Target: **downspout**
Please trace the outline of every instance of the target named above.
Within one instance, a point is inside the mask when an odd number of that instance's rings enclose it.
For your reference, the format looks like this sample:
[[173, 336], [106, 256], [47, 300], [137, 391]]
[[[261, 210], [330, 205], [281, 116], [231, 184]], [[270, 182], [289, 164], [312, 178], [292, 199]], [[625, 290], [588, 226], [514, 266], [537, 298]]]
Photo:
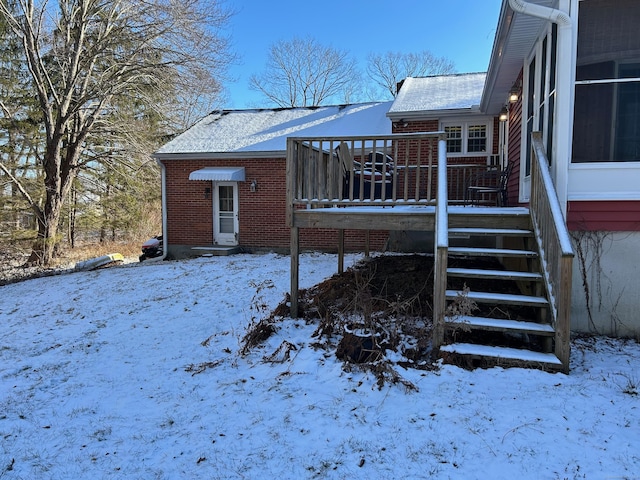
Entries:
[[163, 262], [166, 258], [168, 254], [167, 219], [166, 198], [166, 167], [159, 159], [155, 159], [161, 168], [161, 191], [162, 225], [162, 237], [163, 253], [161, 259]]
[[566, 11], [543, 6], [530, 3], [524, 0], [509, 0], [509, 6], [516, 12], [542, 19], [558, 25], [556, 74], [557, 78], [553, 144], [552, 172], [557, 194], [563, 213], [566, 219], [568, 195], [568, 173], [571, 155], [571, 145], [573, 118], [572, 100], [573, 96], [572, 86], [575, 78], [575, 68], [573, 44], [574, 21], [569, 13], [569, 0], [560, 0], [560, 4], [564, 4]]

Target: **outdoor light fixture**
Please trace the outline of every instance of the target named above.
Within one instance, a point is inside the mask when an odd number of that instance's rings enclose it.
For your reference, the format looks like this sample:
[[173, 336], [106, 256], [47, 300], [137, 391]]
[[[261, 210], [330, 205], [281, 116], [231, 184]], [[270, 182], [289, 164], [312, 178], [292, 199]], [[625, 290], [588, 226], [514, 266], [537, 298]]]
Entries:
[[206, 187], [204, 191], [204, 197], [205, 199], [209, 199], [211, 193], [211, 189], [210, 187]]
[[500, 111], [499, 118], [500, 122], [504, 122], [508, 120], [508, 111], [506, 107], [502, 107], [504, 108]]
[[250, 187], [250, 191], [252, 192], [256, 192], [257, 186], [257, 180], [255, 179], [251, 182]]
[[514, 83], [509, 92], [509, 94], [508, 99], [510, 103], [514, 103], [517, 102], [520, 96], [521, 86], [521, 81], [519, 80]]

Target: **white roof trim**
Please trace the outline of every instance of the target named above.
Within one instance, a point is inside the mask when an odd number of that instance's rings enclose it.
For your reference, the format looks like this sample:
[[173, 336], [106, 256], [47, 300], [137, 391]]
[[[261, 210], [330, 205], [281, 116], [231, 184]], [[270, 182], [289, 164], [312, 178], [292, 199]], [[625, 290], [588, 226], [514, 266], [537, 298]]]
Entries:
[[189, 180], [220, 181], [245, 181], [245, 171], [244, 167], [205, 167], [205, 168], [191, 172], [189, 176]]
[[190, 159], [201, 160], [226, 160], [249, 159], [286, 159], [286, 150], [280, 151], [263, 151], [241, 152], [208, 152], [200, 153], [196, 152], [190, 153], [156, 153], [151, 156], [159, 161], [168, 160], [186, 160]]

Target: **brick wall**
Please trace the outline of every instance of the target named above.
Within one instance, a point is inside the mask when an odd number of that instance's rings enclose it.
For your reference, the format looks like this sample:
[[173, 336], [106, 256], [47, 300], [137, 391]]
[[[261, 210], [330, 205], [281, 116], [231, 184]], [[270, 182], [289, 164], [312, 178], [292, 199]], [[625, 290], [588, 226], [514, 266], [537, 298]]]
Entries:
[[[439, 119], [428, 120], [393, 122], [392, 127], [392, 133], [409, 133], [434, 132], [439, 130]], [[465, 191], [469, 180], [464, 171], [451, 169], [447, 174], [449, 195], [449, 199], [462, 200], [465, 196]], [[456, 156], [447, 159], [448, 165], [457, 165], [471, 164], [486, 165], [486, 156], [478, 157], [479, 156], [460, 157]], [[498, 154], [499, 145], [499, 121], [496, 117], [493, 122], [493, 129], [491, 150], [491, 154]], [[437, 162], [437, 143], [434, 142], [432, 147], [435, 162]], [[436, 185], [436, 174], [434, 173], [431, 181], [434, 189]], [[410, 185], [415, 184], [415, 178], [409, 180]], [[401, 158], [405, 152], [399, 152]], [[431, 195], [435, 196], [435, 189]]]
[[[238, 242], [241, 247], [260, 249], [288, 249], [290, 245], [290, 230], [286, 223], [286, 163], [284, 158], [269, 159], [201, 160], [163, 160], [166, 170], [166, 195], [167, 239], [169, 245], [204, 246], [213, 246], [213, 190], [206, 196], [205, 189], [212, 189], [212, 181], [194, 181], [188, 179], [190, 172], [206, 167], [244, 167], [246, 181], [238, 182], [239, 216], [239, 235]], [[334, 230], [318, 229], [300, 229], [300, 248], [305, 249], [315, 249], [337, 251], [338, 232]], [[345, 234], [345, 250], [350, 251], [361, 251], [365, 245], [365, 231], [347, 230]], [[382, 250], [388, 237], [388, 231], [370, 231], [370, 246], [372, 250]], [[258, 184], [255, 192], [250, 192], [250, 184], [254, 179]]]

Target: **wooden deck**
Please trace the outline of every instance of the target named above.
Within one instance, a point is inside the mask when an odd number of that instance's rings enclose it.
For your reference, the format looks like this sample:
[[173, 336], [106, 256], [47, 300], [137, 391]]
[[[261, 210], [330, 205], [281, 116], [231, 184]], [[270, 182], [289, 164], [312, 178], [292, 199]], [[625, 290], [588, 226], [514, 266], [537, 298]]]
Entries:
[[[536, 358], [532, 363], [549, 369], [569, 372], [569, 316], [572, 249], [549, 176], [547, 162], [539, 141], [534, 137], [531, 208], [485, 207], [468, 204], [466, 193], [469, 179], [478, 172], [494, 167], [485, 163], [449, 165], [446, 156], [446, 141], [443, 132], [424, 134], [393, 135], [378, 137], [289, 138], [287, 149], [287, 213], [291, 234], [291, 316], [298, 315], [299, 228], [329, 228], [339, 230], [339, 272], [342, 272], [344, 229], [434, 232], [434, 316], [433, 347], [452, 354], [504, 360], [504, 351], [484, 344], [474, 348], [447, 343], [447, 329], [454, 328], [458, 320], [447, 316], [447, 306], [460, 293], [447, 287], [456, 277], [499, 278], [520, 283], [532, 292], [523, 295], [470, 292], [468, 297], [475, 302], [519, 305], [540, 309], [535, 318], [519, 321], [484, 318], [468, 322], [473, 330], [520, 332], [541, 337], [544, 352], [509, 352], [508, 358]], [[512, 265], [524, 265], [524, 270], [510, 267], [504, 271], [473, 269], [448, 269], [449, 256], [481, 257], [492, 256]], [[494, 237], [496, 247], [488, 249], [449, 247], [449, 238]], [[518, 248], [500, 247], [505, 238], [517, 242]]]
[[[293, 216], [291, 226], [301, 228], [369, 229], [434, 231], [435, 227], [436, 206], [416, 206], [402, 205], [391, 207], [369, 205], [350, 207], [336, 207], [320, 209], [297, 210]], [[507, 223], [500, 218], [506, 213], [521, 217], [525, 224], [529, 218], [529, 209], [520, 207], [485, 207], [452, 205], [447, 208], [448, 212], [450, 229], [468, 225], [471, 220], [479, 226], [478, 231], [470, 233], [481, 234], [487, 227], [500, 228], [500, 224]]]

